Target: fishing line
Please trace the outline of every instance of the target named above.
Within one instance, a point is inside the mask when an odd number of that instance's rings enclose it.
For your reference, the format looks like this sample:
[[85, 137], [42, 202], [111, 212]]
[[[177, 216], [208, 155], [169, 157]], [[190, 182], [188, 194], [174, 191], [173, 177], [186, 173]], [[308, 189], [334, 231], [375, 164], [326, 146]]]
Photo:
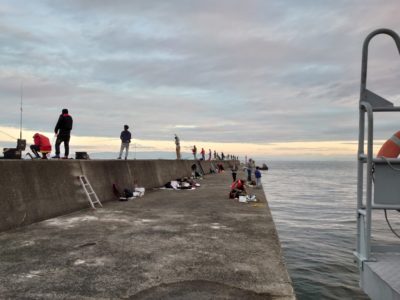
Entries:
[[17, 139], [13, 136], [12, 136], [9, 134], [1, 130], [0, 129], [0, 133], [2, 133], [8, 136], [9, 137], [13, 138], [14, 140]]
[[390, 229], [394, 235], [400, 239], [400, 235], [393, 229], [388, 219], [387, 215], [387, 211], [388, 210], [384, 209], [385, 218]]

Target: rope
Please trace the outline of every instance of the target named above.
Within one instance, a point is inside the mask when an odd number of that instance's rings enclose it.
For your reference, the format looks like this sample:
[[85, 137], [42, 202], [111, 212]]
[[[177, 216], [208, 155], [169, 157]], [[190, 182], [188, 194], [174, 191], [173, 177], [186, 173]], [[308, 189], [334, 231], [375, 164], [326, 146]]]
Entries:
[[390, 162], [386, 157], [382, 156], [382, 159], [386, 161], [386, 162], [392, 169], [396, 171], [400, 171], [400, 169], [398, 168], [393, 167], [391, 163]]
[[388, 210], [384, 209], [385, 218], [390, 229], [394, 235], [400, 239], [400, 235], [393, 229], [388, 219], [387, 215], [387, 211]]

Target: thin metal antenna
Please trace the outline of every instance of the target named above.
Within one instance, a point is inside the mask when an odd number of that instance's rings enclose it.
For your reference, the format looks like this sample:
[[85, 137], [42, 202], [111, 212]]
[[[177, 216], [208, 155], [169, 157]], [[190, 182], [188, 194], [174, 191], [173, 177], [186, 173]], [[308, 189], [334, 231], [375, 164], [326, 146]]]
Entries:
[[23, 103], [23, 84], [21, 80], [20, 93], [20, 98], [21, 96], [20, 103], [20, 139], [22, 139], [22, 121], [23, 105], [22, 107]]

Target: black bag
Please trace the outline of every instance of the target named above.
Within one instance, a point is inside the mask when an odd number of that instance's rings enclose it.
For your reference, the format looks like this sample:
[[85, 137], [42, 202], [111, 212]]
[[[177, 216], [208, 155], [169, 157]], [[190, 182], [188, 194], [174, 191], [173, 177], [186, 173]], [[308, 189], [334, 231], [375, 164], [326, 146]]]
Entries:
[[132, 191], [128, 189], [124, 189], [124, 196], [127, 198], [133, 197], [133, 191]]
[[82, 159], [86, 160], [90, 159], [89, 156], [87, 152], [75, 152], [75, 159]]

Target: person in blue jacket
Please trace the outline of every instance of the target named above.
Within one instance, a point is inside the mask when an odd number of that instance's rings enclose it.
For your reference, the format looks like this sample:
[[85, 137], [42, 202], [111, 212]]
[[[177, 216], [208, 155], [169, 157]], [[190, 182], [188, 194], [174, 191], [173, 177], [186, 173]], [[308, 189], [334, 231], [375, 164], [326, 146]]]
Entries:
[[129, 127], [128, 125], [124, 125], [124, 129], [121, 133], [120, 136], [121, 142], [121, 146], [119, 155], [118, 159], [121, 159], [122, 157], [123, 151], [125, 148], [125, 160], [127, 160], [129, 149], [129, 145], [131, 141], [131, 134], [129, 130], [128, 131]]

